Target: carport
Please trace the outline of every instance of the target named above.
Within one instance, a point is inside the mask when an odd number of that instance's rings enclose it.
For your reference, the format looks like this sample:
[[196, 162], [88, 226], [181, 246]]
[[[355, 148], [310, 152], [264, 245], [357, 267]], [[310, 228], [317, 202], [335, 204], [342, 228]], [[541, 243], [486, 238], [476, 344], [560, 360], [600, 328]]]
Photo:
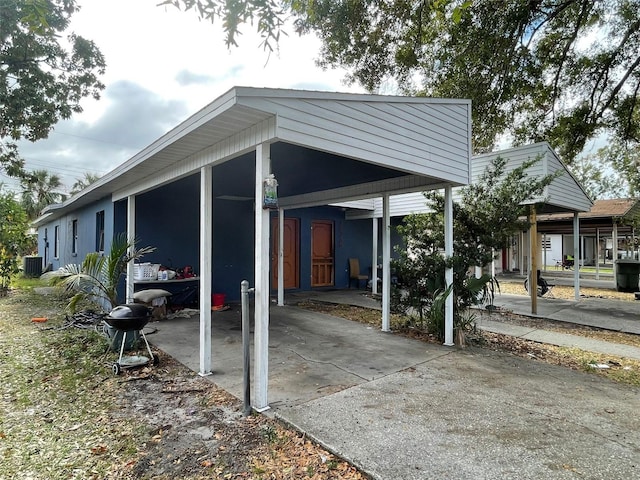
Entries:
[[[212, 374], [211, 311], [215, 249], [213, 240], [228, 235], [224, 226], [215, 222], [214, 207], [221, 200], [244, 206], [242, 219], [252, 215], [253, 221], [246, 228], [245, 237], [253, 232], [253, 260], [245, 259], [247, 265], [253, 265], [253, 285], [255, 293], [254, 409], [268, 409], [268, 374], [271, 212], [274, 198], [267, 198], [265, 186], [273, 174], [277, 183], [277, 214], [280, 236], [287, 211], [382, 196], [386, 205], [383, 217], [383, 290], [382, 329], [387, 330], [389, 325], [390, 289], [389, 194], [444, 188], [447, 200], [445, 255], [453, 254], [452, 187], [468, 184], [470, 180], [471, 103], [467, 100], [440, 99], [235, 87], [196, 113], [100, 180], [71, 202], [79, 206], [109, 195], [126, 213], [126, 230], [132, 238], [141, 227], [157, 220], [141, 214], [136, 207], [137, 197], [188, 178], [199, 181], [199, 213], [185, 210], [184, 217], [197, 215], [200, 283], [199, 375]], [[447, 307], [447, 344], [453, 345], [452, 296]], [[134, 289], [134, 266], [129, 264], [127, 279], [127, 299], [131, 301]], [[278, 306], [284, 306], [283, 274], [278, 276]], [[278, 273], [283, 271], [283, 241], [280, 237], [277, 265]], [[452, 283], [453, 271], [446, 271], [447, 282]]]
[[[558, 175], [539, 197], [529, 199], [523, 204], [529, 208], [530, 220], [532, 226], [527, 239], [524, 232], [519, 238], [518, 263], [522, 275], [526, 267], [527, 273], [535, 272], [539, 263], [540, 251], [544, 252], [545, 244], [541, 242], [540, 231], [536, 231], [539, 216], [543, 215], [546, 220], [550, 214], [566, 216], [568, 220], [567, 231], [579, 231], [578, 214], [588, 212], [592, 205], [591, 199], [546, 141], [474, 156], [471, 158], [472, 183], [477, 182], [493, 160], [499, 157], [507, 159], [506, 174], [532, 160], [539, 160], [526, 171], [529, 178], [539, 178], [549, 175]], [[421, 193], [408, 193], [391, 196], [389, 205], [384, 206], [394, 216], [401, 217], [415, 213], [424, 213], [429, 211]], [[377, 238], [377, 219], [383, 217], [384, 202], [378, 198], [368, 203], [360, 202], [345, 205], [352, 208], [347, 214], [350, 218], [373, 218], [373, 238]], [[579, 300], [579, 277], [575, 276], [575, 296]], [[532, 312], [536, 313], [536, 296], [531, 298]], [[574, 241], [574, 256], [578, 258], [578, 242]], [[374, 248], [373, 257], [377, 259], [377, 252]], [[454, 188], [454, 198], [458, 194]], [[495, 265], [492, 264], [492, 276]], [[537, 281], [534, 274], [533, 282]]]
[[[550, 175], [557, 176], [539, 197], [527, 200], [523, 205], [528, 206], [530, 227], [528, 234], [528, 251], [525, 256], [525, 235], [520, 236], [520, 269], [526, 262], [529, 280], [531, 304], [531, 312], [537, 315], [537, 279], [536, 272], [538, 268], [541, 249], [546, 247], [542, 244], [538, 229], [538, 215], [545, 214], [560, 213], [571, 214], [573, 222], [574, 242], [573, 249], [575, 258], [579, 258], [579, 213], [589, 211], [593, 203], [580, 184], [547, 142], [540, 142], [534, 144], [512, 148], [493, 153], [474, 156], [472, 162], [474, 178], [496, 157], [501, 157], [509, 159], [505, 174], [527, 161], [537, 159], [538, 161], [528, 172], [529, 177], [538, 178]], [[580, 281], [578, 268], [574, 271], [574, 289], [576, 301], [580, 299], [579, 286]]]

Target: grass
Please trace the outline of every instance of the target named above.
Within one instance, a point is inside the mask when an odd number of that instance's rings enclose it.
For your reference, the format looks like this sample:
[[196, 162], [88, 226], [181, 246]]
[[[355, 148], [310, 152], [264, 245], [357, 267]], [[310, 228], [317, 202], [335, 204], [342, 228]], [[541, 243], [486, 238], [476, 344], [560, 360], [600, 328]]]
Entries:
[[[115, 465], [136, 453], [139, 433], [135, 424], [125, 420], [114, 422], [112, 416], [117, 385], [103, 361], [106, 348], [106, 339], [89, 329], [62, 328], [64, 319], [61, 314], [66, 298], [54, 295], [42, 296], [31, 292], [38, 282], [20, 281], [25, 289], [0, 299], [0, 374], [2, 378], [0, 404], [0, 479], [20, 478], [67, 479], [104, 478]], [[32, 317], [47, 317], [47, 323], [32, 323]]]
[[11, 283], [11, 287], [15, 289], [24, 290], [28, 291], [38, 287], [48, 286], [49, 285], [38, 277], [27, 277], [19, 275], [12, 278]]
[[[541, 266], [542, 271], [548, 274], [552, 274], [555, 272], [564, 272], [568, 274], [573, 274], [574, 270], [573, 267], [570, 269], [564, 269], [560, 267], [556, 267], [552, 265]], [[580, 273], [595, 274], [597, 270], [595, 266], [582, 266], [578, 269]], [[598, 273], [604, 275], [613, 275], [613, 266], [600, 266]]]

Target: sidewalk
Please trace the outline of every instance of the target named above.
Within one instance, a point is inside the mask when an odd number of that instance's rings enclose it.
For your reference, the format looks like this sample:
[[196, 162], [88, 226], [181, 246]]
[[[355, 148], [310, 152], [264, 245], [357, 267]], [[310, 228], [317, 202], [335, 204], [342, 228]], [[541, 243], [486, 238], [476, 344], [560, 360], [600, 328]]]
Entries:
[[[537, 298], [537, 315], [531, 314], [531, 305], [529, 296], [520, 295], [498, 294], [493, 303], [502, 310], [525, 316], [554, 320], [626, 333], [640, 335], [640, 302], [629, 302], [617, 300], [594, 298], [587, 298], [576, 301], [548, 298]], [[565, 347], [574, 347], [598, 353], [608, 354], [640, 360], [640, 348], [627, 345], [591, 339], [586, 337], [508, 324], [492, 319], [487, 315], [482, 315], [478, 322], [478, 327], [491, 332], [504, 334], [544, 343]]]

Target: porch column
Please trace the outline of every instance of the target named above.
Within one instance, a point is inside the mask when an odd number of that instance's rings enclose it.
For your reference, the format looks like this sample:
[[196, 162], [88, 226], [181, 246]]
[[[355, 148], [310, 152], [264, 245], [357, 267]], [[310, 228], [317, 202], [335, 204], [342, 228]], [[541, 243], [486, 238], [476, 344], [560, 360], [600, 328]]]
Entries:
[[213, 219], [213, 167], [205, 166], [200, 169], [200, 253], [199, 268], [200, 272], [199, 283], [200, 337], [200, 364], [199, 375], [204, 376], [212, 375], [211, 328], [211, 312], [212, 270], [213, 243], [212, 239], [213, 231], [212, 227]]
[[530, 266], [528, 274], [529, 280], [529, 293], [531, 301], [531, 313], [535, 315], [537, 312], [537, 277], [538, 261], [537, 262], [538, 249], [537, 214], [535, 204], [530, 205], [530, 237], [529, 241], [530, 259]]
[[264, 180], [270, 172], [270, 146], [267, 142], [256, 146], [255, 192], [255, 293], [254, 374], [255, 403], [254, 408], [258, 411], [268, 410], [268, 354], [269, 332], [269, 274], [270, 270], [269, 259], [269, 210], [262, 208], [264, 184]]
[[[386, 332], [390, 331], [390, 251], [390, 196], [386, 193], [383, 197], [383, 237], [382, 241], [383, 257], [382, 266], [383, 264], [382, 283], [382, 331]], [[375, 264], [372, 269], [377, 270]]]
[[[444, 214], [444, 226], [445, 230], [444, 234], [445, 242], [445, 258], [450, 259], [453, 255], [453, 210], [452, 187], [447, 185], [444, 192], [445, 193]], [[444, 346], [454, 346], [453, 335], [453, 305], [453, 299], [454, 293], [452, 288], [450, 294], [446, 297], [445, 304], [445, 337]], [[445, 268], [445, 283], [447, 288], [453, 284], [453, 267]]]
[[284, 306], [284, 215], [284, 209], [280, 208], [278, 211], [278, 261], [277, 265], [278, 271], [278, 306]]
[[524, 253], [525, 237], [524, 232], [520, 232], [519, 235], [519, 246], [518, 257], [519, 271], [521, 276], [524, 275]]
[[580, 250], [579, 219], [578, 212], [576, 211], [573, 218], [573, 237], [574, 243], [573, 247], [574, 251], [574, 297], [576, 301], [580, 300]]
[[595, 253], [596, 261], [596, 272], [595, 279], [599, 281], [600, 275], [600, 266], [599, 268], [600, 262], [599, 263], [600, 255], [600, 233], [599, 228], [596, 228], [596, 244], [595, 249], [596, 255]]
[[618, 233], [617, 224], [614, 219], [612, 234], [612, 267], [614, 283], [616, 280], [617, 271], [617, 267], [616, 260], [617, 262], [618, 239]]
[[[128, 196], [127, 213], [127, 238], [130, 240], [135, 240], [136, 236], [135, 214], [136, 208], [134, 195]], [[133, 303], [134, 301], [133, 297], [134, 291], [134, 262], [130, 262], [127, 264], [126, 283], [126, 303]], [[129, 249], [128, 254], [132, 253], [136, 245], [132, 245]]]
[[377, 268], [378, 246], [378, 219], [374, 216], [372, 220], [372, 294], [378, 294], [377, 283]]

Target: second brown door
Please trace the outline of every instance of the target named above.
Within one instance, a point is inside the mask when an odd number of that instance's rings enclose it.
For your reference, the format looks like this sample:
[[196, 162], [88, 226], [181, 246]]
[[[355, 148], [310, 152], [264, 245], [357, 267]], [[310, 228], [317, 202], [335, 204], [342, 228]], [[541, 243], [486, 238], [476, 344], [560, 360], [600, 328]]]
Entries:
[[333, 222], [329, 221], [314, 221], [312, 224], [312, 260], [311, 283], [311, 287], [330, 286], [334, 285], [334, 241]]

